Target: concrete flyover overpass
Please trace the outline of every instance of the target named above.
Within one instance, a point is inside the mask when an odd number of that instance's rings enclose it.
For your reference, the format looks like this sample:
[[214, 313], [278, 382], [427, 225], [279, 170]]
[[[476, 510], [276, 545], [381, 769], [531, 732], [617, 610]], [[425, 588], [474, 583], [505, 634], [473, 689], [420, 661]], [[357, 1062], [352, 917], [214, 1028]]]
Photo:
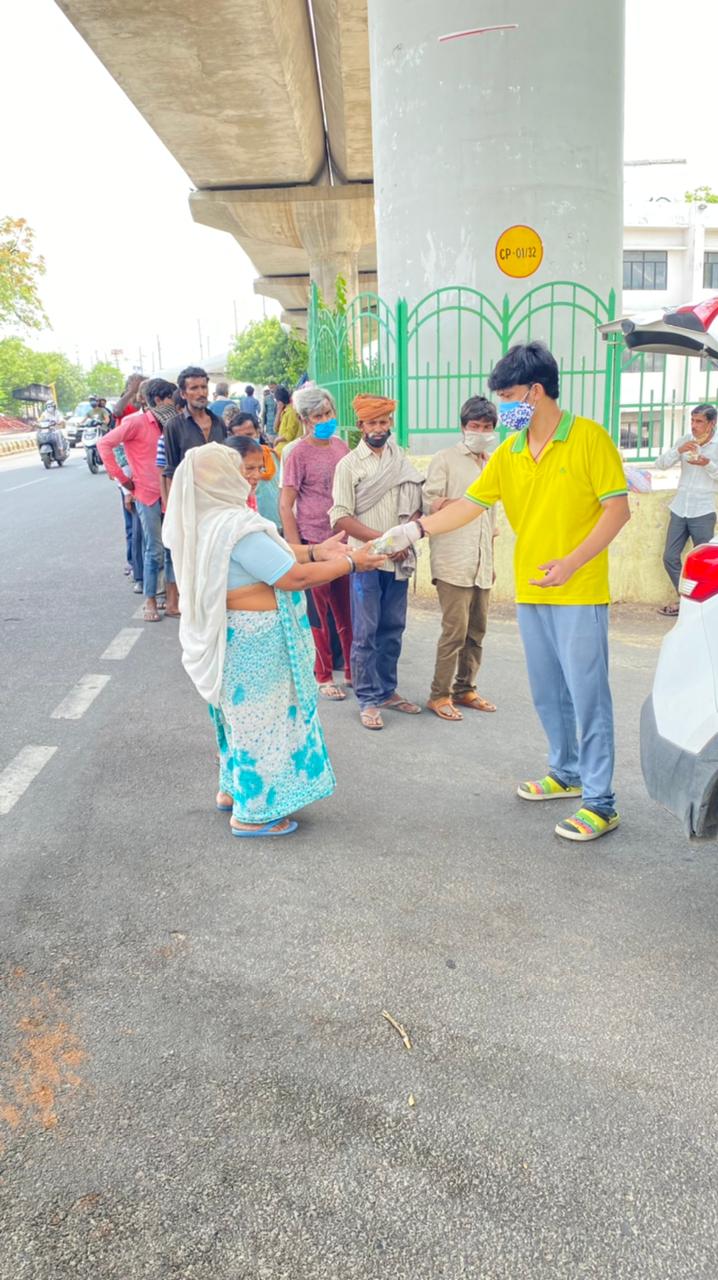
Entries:
[[194, 220], [233, 235], [258, 270], [255, 292], [279, 300], [289, 321], [305, 329], [309, 279], [315, 280], [329, 302], [333, 299], [337, 274], [346, 278], [349, 294], [376, 286], [376, 265], [367, 9], [365, 0], [183, 0], [157, 5], [141, 0], [57, 0], [60, 7], [191, 178], [195, 188], [189, 201]]
[[[189, 200], [195, 220], [233, 235], [257, 268], [256, 292], [278, 299], [297, 327], [304, 327], [310, 278], [331, 304], [337, 275], [345, 277], [349, 298], [379, 282], [382, 297], [392, 308], [400, 298], [414, 305], [434, 291], [463, 287], [518, 306], [528, 287], [570, 283], [606, 299], [621, 281], [624, 0], [551, 0], [550, 24], [537, 0], [511, 0], [510, 12], [486, 20], [511, 23], [482, 36], [441, 43], [440, 34], [477, 25], [476, 0], [455, 0], [447, 17], [437, 0], [206, 0], [57, 0], [59, 5], [186, 171], [196, 187]], [[594, 330], [587, 325], [583, 351], [570, 344], [576, 360], [594, 361]], [[513, 265], [502, 259], [498, 247], [519, 235]]]

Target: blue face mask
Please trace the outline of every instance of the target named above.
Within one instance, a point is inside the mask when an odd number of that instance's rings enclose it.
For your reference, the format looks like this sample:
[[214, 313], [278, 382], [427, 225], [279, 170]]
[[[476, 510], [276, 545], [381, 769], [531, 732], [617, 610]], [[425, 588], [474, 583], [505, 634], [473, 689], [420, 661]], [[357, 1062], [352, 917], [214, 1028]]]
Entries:
[[338, 422], [335, 416], [334, 418], [315, 424], [313, 431], [315, 438], [322, 440], [327, 440], [334, 434], [338, 426]]
[[510, 402], [499, 402], [498, 411], [501, 424], [510, 431], [520, 431], [529, 426], [535, 410], [535, 406], [527, 403], [526, 400]]

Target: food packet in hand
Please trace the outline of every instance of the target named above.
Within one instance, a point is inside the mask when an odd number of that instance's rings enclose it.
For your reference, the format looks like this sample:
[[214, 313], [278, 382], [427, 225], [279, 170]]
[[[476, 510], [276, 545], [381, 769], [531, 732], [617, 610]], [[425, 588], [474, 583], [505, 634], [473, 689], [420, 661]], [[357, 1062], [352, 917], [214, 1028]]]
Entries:
[[397, 536], [397, 530], [389, 530], [373, 542], [373, 548], [376, 554], [381, 555], [392, 555], [405, 548], [407, 544], [405, 537]]

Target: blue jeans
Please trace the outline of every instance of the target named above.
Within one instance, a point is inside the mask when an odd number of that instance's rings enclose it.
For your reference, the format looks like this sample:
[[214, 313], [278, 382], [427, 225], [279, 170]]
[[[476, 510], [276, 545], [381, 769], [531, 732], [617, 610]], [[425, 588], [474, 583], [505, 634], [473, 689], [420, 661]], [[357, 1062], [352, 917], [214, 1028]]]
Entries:
[[132, 514], [126, 509], [124, 501], [124, 494], [120, 492], [125, 530], [126, 546], [126, 559], [128, 566], [132, 567]]
[[146, 505], [136, 500], [135, 504], [142, 528], [144, 547], [143, 583], [145, 597], [156, 597], [159, 574], [164, 566], [166, 581], [172, 584], [175, 580], [170, 553], [163, 545], [161, 534], [162, 518], [159, 498], [154, 504]]
[[142, 527], [137, 509], [137, 504], [135, 503], [132, 510], [132, 570], [134, 581], [142, 584], [144, 569], [144, 551]]
[[408, 592], [408, 580], [396, 580], [393, 573], [380, 570], [352, 575], [350, 580], [353, 639], [351, 654], [351, 667], [354, 690], [361, 709], [378, 706], [386, 701], [396, 692], [398, 663], [406, 620]]
[[519, 604], [517, 610], [519, 628], [524, 646], [533, 701], [547, 737], [549, 746], [549, 771], [563, 785], [582, 786], [583, 805], [605, 816], [614, 811], [615, 799], [612, 784], [614, 761], [613, 712], [608, 673], [608, 605], [575, 606]]

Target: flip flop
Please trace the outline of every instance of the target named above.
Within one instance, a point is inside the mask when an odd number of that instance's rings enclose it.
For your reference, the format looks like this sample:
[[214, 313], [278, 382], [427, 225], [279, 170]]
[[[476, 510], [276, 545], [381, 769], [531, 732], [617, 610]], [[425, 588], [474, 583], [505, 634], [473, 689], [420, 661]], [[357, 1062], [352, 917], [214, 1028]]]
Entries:
[[450, 698], [442, 698], [444, 699], [430, 700], [427, 703], [427, 708], [434, 712], [439, 719], [456, 722], [463, 720], [463, 716], [454, 705]]
[[346, 700], [346, 693], [331, 681], [318, 686], [320, 694], [328, 700], [341, 701]]
[[365, 728], [376, 731], [384, 728], [383, 722], [379, 708], [375, 707], [367, 707], [360, 712], [360, 721]]
[[143, 621], [150, 623], [156, 623], [161, 621], [161, 616], [158, 611], [146, 608], [143, 612]]
[[238, 829], [230, 825], [231, 835], [238, 838], [250, 838], [291, 835], [296, 830], [299, 824], [295, 821], [290, 821], [288, 825], [285, 829], [281, 830], [276, 829], [278, 825], [284, 819], [278, 819], [273, 822], [269, 823], [262, 827], [257, 829], [251, 830]]
[[223, 805], [216, 803], [215, 807], [217, 811], [222, 812], [232, 812], [233, 805]]
[[421, 707], [408, 701], [399, 695], [396, 695], [381, 705], [383, 709], [388, 709], [407, 714], [416, 715], [421, 713]]

